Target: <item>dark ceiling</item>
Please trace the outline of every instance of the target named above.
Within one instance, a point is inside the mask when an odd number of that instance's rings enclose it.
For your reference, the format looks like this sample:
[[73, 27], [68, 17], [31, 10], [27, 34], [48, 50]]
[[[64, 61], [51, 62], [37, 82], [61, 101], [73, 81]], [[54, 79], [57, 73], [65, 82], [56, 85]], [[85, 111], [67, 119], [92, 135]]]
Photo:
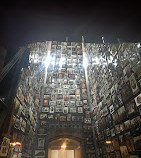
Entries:
[[8, 50], [14, 50], [20, 46], [24, 45], [31, 42], [49, 40], [53, 40], [64, 41], [66, 36], [68, 36], [70, 41], [81, 41], [81, 36], [84, 36], [86, 42], [101, 42], [101, 36], [104, 36], [106, 42], [115, 43], [117, 42], [117, 38], [124, 42], [139, 42], [141, 39], [141, 19], [140, 6], [136, 1], [132, 2], [128, 1], [93, 1], [93, 3], [89, 1], [72, 0], [68, 1], [54, 1], [56, 0], [45, 1], [39, 0], [41, 1], [17, 0], [8, 2], [5, 1], [0, 7], [0, 43]]

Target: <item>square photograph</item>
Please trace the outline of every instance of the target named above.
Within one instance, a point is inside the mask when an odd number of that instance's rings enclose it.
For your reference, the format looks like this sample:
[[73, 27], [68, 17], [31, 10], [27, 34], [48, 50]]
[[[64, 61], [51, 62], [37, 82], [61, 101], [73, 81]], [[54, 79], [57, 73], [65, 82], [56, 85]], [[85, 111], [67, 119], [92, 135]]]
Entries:
[[129, 77], [129, 80], [130, 84], [133, 94], [135, 94], [139, 92], [139, 89], [134, 75], [133, 75]]
[[135, 98], [135, 102], [137, 107], [141, 105], [141, 93], [136, 97]]
[[69, 95], [66, 95], [65, 93], [64, 97], [64, 101], [69, 101]]
[[64, 101], [64, 106], [69, 106], [70, 105], [69, 101]]
[[78, 121], [77, 116], [72, 116], [72, 121]]
[[78, 107], [78, 113], [83, 113], [83, 107]]
[[57, 106], [62, 106], [63, 105], [63, 101], [61, 100], [57, 100]]

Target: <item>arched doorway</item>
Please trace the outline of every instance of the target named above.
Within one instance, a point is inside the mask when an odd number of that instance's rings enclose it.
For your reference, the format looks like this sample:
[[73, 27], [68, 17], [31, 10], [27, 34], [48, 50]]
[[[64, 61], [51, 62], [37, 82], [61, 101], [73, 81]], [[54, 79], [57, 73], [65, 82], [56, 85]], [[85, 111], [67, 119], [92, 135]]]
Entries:
[[79, 131], [75, 132], [71, 130], [62, 131], [60, 130], [51, 134], [48, 138], [48, 158], [83, 158], [84, 156], [84, 145], [82, 139], [82, 133]]

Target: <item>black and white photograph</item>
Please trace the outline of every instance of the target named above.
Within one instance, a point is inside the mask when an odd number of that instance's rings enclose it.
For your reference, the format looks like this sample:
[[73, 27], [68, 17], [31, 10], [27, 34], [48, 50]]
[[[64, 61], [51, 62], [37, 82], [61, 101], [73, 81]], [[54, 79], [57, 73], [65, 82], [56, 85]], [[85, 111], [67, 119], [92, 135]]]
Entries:
[[78, 107], [78, 113], [83, 113], [83, 107]]
[[135, 98], [135, 102], [137, 107], [141, 105], [141, 94], [140, 94], [136, 97]]
[[60, 116], [60, 121], [66, 121], [66, 116]]
[[75, 107], [75, 101], [70, 101], [70, 105], [69, 103], [70, 107]]
[[84, 118], [84, 123], [89, 124], [91, 124], [91, 118]]
[[124, 106], [120, 107], [118, 110], [119, 120], [122, 120], [126, 119], [127, 115], [126, 116], [126, 111]]
[[134, 75], [133, 75], [129, 77], [129, 80], [130, 84], [133, 94], [135, 94], [140, 91], [139, 90], [137, 83], [137, 82]]
[[125, 104], [126, 111], [128, 115], [128, 116], [132, 116], [136, 113], [136, 109], [134, 100], [130, 100], [127, 104]]
[[54, 106], [50, 106], [50, 113], [54, 113]]
[[63, 109], [63, 113], [66, 114], [68, 114], [68, 107], [64, 107]]
[[38, 138], [38, 149], [43, 149], [45, 144], [45, 138]]
[[63, 111], [62, 107], [55, 107], [55, 112], [58, 113], [59, 111], [59, 113], [63, 112]]
[[42, 112], [49, 112], [49, 107], [42, 107]]
[[70, 113], [76, 113], [76, 108], [70, 108]]

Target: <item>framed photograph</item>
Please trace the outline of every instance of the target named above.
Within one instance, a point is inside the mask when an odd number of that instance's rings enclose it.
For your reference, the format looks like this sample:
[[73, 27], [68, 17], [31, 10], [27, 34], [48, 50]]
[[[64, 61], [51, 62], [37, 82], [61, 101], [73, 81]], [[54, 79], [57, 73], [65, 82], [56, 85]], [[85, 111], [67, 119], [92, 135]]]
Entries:
[[136, 97], [135, 98], [135, 102], [137, 107], [141, 105], [141, 93]]
[[84, 89], [86, 88], [86, 84], [83, 80], [81, 83], [81, 88]]
[[65, 89], [69, 89], [70, 87], [70, 85], [63, 85], [64, 90]]
[[69, 94], [71, 95], [75, 95], [75, 89], [71, 89], [70, 91], [69, 89]]
[[56, 107], [55, 109], [56, 113], [60, 112], [59, 113], [63, 112], [62, 107]]
[[127, 130], [131, 128], [131, 122], [132, 121], [128, 120], [124, 122], [125, 128], [125, 130]]
[[70, 105], [71, 107], [75, 107], [75, 101], [70, 101]]
[[51, 100], [54, 101], [56, 100], [56, 96], [53, 92], [53, 94], [51, 94]]
[[6, 157], [8, 153], [10, 141], [10, 139], [6, 137], [4, 137], [2, 143], [0, 151], [0, 156], [2, 157]]
[[116, 134], [119, 134], [120, 132], [120, 125], [115, 125], [115, 130]]
[[51, 113], [49, 116], [48, 114], [48, 119], [53, 119], [54, 117], [53, 113], [52, 115]]
[[42, 107], [42, 112], [49, 112], [49, 107]]
[[74, 73], [73, 70], [74, 69], [68, 68], [67, 71], [69, 75]]
[[69, 101], [64, 101], [64, 106], [69, 106]]
[[48, 100], [44, 100], [44, 106], [48, 106], [49, 105], [49, 101]]
[[119, 122], [118, 118], [119, 120], [118, 112], [117, 111], [113, 113], [112, 116], [114, 124], [117, 124]]
[[128, 102], [125, 106], [128, 116], [131, 116], [135, 114], [136, 112], [136, 110], [134, 100], [132, 100]]
[[88, 101], [87, 100], [83, 100], [83, 104], [86, 105], [88, 104]]
[[47, 114], [40, 114], [40, 119], [42, 120], [43, 119], [47, 119]]
[[35, 150], [35, 158], [45, 158], [45, 150]]
[[76, 106], [82, 106], [82, 104], [83, 106], [82, 101], [76, 101]]
[[126, 111], [124, 106], [120, 107], [118, 110], [119, 120], [122, 120], [126, 119], [127, 115], [126, 117]]
[[62, 94], [58, 94], [57, 97], [57, 99], [60, 99], [58, 100], [63, 99], [63, 95]]
[[115, 129], [113, 127], [111, 130], [111, 136], [114, 137], [115, 135]]
[[69, 80], [69, 84], [72, 85], [74, 84], [74, 80]]
[[41, 126], [46, 126], [47, 125], [47, 121], [42, 121], [40, 122]]
[[49, 94], [45, 94], [44, 97], [45, 100], [48, 99], [46, 100], [50, 99], [50, 95]]
[[72, 121], [78, 121], [78, 120], [77, 116], [72, 116]]
[[82, 95], [83, 97], [87, 96], [87, 90], [86, 89], [82, 89]]
[[135, 70], [135, 74], [137, 75], [138, 79], [141, 78], [141, 62], [140, 62], [136, 65]]
[[89, 124], [91, 124], [91, 118], [84, 118], [84, 123]]
[[126, 124], [122, 123], [120, 125], [120, 130], [122, 133], [125, 129], [125, 125]]
[[76, 95], [76, 100], [79, 101], [80, 101], [81, 97], [80, 99], [80, 95]]
[[131, 152], [135, 151], [133, 140], [132, 136], [131, 136], [130, 132], [126, 132], [128, 133], [125, 133], [125, 141], [128, 151]]
[[78, 113], [83, 113], [83, 107], [78, 107]]
[[67, 114], [67, 121], [71, 121], [71, 114]]
[[112, 104], [109, 108], [111, 114], [114, 113], [114, 106]]
[[62, 106], [63, 105], [63, 101], [61, 100], [57, 100], [57, 106]]
[[62, 89], [58, 89], [58, 94], [62, 94]]
[[132, 135], [138, 135], [140, 133], [141, 125], [141, 120], [140, 116], [138, 116], [134, 118], [131, 120], [131, 129]]
[[68, 114], [68, 107], [64, 107], [63, 109], [63, 113], [66, 114]]
[[66, 116], [60, 116], [60, 121], [66, 121]]
[[70, 113], [76, 113], [76, 108], [70, 108]]
[[71, 100], [75, 100], [75, 98], [76, 100], [75, 95], [69, 95], [70, 99]]
[[66, 95], [65, 93], [64, 97], [64, 101], [69, 101], [69, 95]]
[[75, 94], [78, 95], [80, 95], [80, 89], [76, 89], [76, 90]]
[[54, 106], [50, 106], [50, 113], [54, 113]]
[[43, 149], [45, 144], [45, 138], [38, 138], [38, 149]]
[[78, 117], [78, 121], [81, 122], [83, 122], [84, 119], [83, 116], [76, 116]]
[[121, 92], [121, 94], [123, 102], [127, 101], [128, 99], [132, 97], [132, 93], [127, 83], [122, 89]]
[[135, 93], [139, 92], [139, 89], [134, 75], [133, 75], [129, 77], [129, 80], [130, 84], [133, 94], [137, 94]]
[[56, 101], [49, 101], [49, 105], [52, 106], [56, 106]]

